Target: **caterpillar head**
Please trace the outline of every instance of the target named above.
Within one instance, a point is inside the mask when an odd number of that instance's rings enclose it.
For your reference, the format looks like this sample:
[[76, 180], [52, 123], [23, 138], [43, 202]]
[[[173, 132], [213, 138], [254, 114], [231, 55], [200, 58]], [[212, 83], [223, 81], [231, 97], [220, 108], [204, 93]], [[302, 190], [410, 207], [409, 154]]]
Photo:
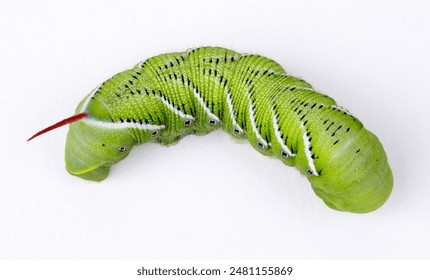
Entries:
[[383, 146], [374, 134], [363, 128], [341, 149], [330, 155], [327, 163], [321, 176], [313, 176], [309, 178], [315, 193], [324, 201], [327, 206], [336, 210], [358, 213], [365, 213], [373, 211], [382, 206], [389, 196], [392, 190], [393, 184], [393, 176]]
[[66, 168], [69, 173], [87, 180], [97, 181], [101, 181], [108, 176], [111, 166], [125, 158], [129, 153], [135, 144], [134, 139], [127, 129], [107, 129], [102, 127], [98, 127], [79, 120], [89, 117], [87, 113], [80, 113], [57, 123], [35, 134], [28, 141], [38, 136], [63, 125], [70, 124], [69, 131], [67, 137], [65, 151], [65, 158]]

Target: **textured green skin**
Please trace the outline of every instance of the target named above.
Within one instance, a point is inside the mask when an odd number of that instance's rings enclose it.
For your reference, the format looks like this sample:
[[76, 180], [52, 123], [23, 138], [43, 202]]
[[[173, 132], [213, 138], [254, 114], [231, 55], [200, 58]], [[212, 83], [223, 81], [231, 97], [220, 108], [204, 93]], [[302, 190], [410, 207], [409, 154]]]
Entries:
[[[355, 118], [337, 106], [334, 100], [313, 90], [310, 84], [298, 78], [287, 75], [281, 66], [272, 60], [256, 55], [244, 55], [222, 48], [204, 47], [185, 52], [165, 54], [153, 57], [129, 70], [120, 73], [105, 81], [88, 103], [85, 98], [77, 108], [77, 112], [86, 111], [90, 118], [108, 123], [127, 122], [145, 123], [166, 126], [151, 137], [154, 131], [128, 128], [114, 129], [94, 126], [81, 121], [71, 124], [67, 139], [65, 157], [67, 170], [72, 174], [88, 180], [101, 181], [107, 177], [110, 167], [127, 156], [133, 146], [150, 141], [155, 141], [165, 145], [173, 144], [186, 135], [193, 133], [202, 135], [220, 127], [234, 137], [247, 138], [253, 147], [263, 154], [276, 157], [288, 165], [294, 166], [309, 179], [316, 194], [330, 207], [337, 210], [361, 213], [373, 211], [382, 205], [390, 195], [394, 180], [381, 142]], [[276, 136], [273, 118], [275, 113], [278, 121], [278, 129], [285, 145], [295, 155], [285, 158], [282, 154], [284, 150]], [[194, 117], [194, 121], [186, 127], [184, 118], [174, 113], [161, 99], [167, 100], [183, 113]], [[210, 124], [211, 118], [193, 93], [195, 87], [210, 110], [221, 122]], [[236, 123], [243, 129], [243, 133], [235, 134], [227, 94], [231, 99]], [[311, 155], [317, 174], [309, 174], [309, 160], [304, 149]], [[118, 148], [126, 145], [128, 151], [120, 152]], [[254, 121], [249, 115], [253, 103]], [[305, 146], [304, 133], [311, 146]], [[260, 140], [252, 126], [255, 122]], [[268, 144], [262, 145], [261, 138]]]

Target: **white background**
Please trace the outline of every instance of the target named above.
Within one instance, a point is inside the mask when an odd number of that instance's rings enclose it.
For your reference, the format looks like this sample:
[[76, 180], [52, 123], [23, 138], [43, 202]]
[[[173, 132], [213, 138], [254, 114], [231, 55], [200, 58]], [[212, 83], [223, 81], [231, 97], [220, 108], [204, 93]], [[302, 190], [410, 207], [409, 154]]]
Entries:
[[[425, 1], [118, 1], [0, 1], [0, 102], [1, 106], [0, 213], [0, 259], [338, 259], [421, 259], [430, 257], [429, 111], [430, 45], [430, 7]], [[220, 130], [203, 137], [189, 136], [170, 148], [149, 144], [135, 148], [128, 158], [113, 168], [107, 180], [100, 183], [88, 182], [69, 175], [64, 169], [63, 152], [67, 128], [63, 128], [27, 143], [26, 139], [40, 129], [71, 115], [79, 101], [100, 82], [150, 56], [204, 45], [223, 46], [240, 52], [257, 53], [278, 61], [288, 72], [303, 78], [347, 108], [378, 136], [386, 149], [395, 179], [394, 191], [386, 204], [375, 212], [359, 215], [330, 210], [313, 193], [307, 180], [294, 169], [254, 151], [249, 144], [239, 143]]]

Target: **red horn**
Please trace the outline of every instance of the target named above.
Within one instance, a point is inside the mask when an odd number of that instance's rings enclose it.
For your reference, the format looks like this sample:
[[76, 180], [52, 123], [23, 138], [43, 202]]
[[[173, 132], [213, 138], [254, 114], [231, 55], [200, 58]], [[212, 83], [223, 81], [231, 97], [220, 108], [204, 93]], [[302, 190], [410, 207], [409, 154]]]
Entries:
[[54, 124], [38, 132], [29, 138], [27, 141], [29, 141], [43, 134], [52, 130], [71, 123], [78, 121], [88, 116], [88, 114], [84, 112], [72, 116]]

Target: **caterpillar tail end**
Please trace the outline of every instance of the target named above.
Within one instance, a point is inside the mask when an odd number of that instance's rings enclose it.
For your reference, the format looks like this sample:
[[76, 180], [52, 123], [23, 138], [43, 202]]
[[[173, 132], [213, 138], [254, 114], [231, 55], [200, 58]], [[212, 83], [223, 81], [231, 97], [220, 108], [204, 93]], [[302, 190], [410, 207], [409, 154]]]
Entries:
[[100, 166], [102, 167], [95, 168], [89, 171], [88, 171], [81, 173], [77, 173], [69, 169], [66, 164], [66, 169], [70, 174], [81, 178], [86, 180], [98, 182], [102, 181], [108, 177], [110, 169], [110, 167]]
[[99, 182], [102, 181], [108, 177], [111, 166], [106, 164], [99, 165], [89, 165], [81, 159], [76, 157], [76, 155], [69, 150], [66, 150], [65, 157], [66, 168], [67, 172], [74, 176], [76, 176], [86, 180]]
[[109, 168], [98, 168], [88, 172], [79, 174], [75, 174], [71, 172], [68, 169], [68, 172], [72, 175], [79, 177], [86, 180], [98, 182], [102, 181], [107, 178], [107, 177], [109, 173]]

